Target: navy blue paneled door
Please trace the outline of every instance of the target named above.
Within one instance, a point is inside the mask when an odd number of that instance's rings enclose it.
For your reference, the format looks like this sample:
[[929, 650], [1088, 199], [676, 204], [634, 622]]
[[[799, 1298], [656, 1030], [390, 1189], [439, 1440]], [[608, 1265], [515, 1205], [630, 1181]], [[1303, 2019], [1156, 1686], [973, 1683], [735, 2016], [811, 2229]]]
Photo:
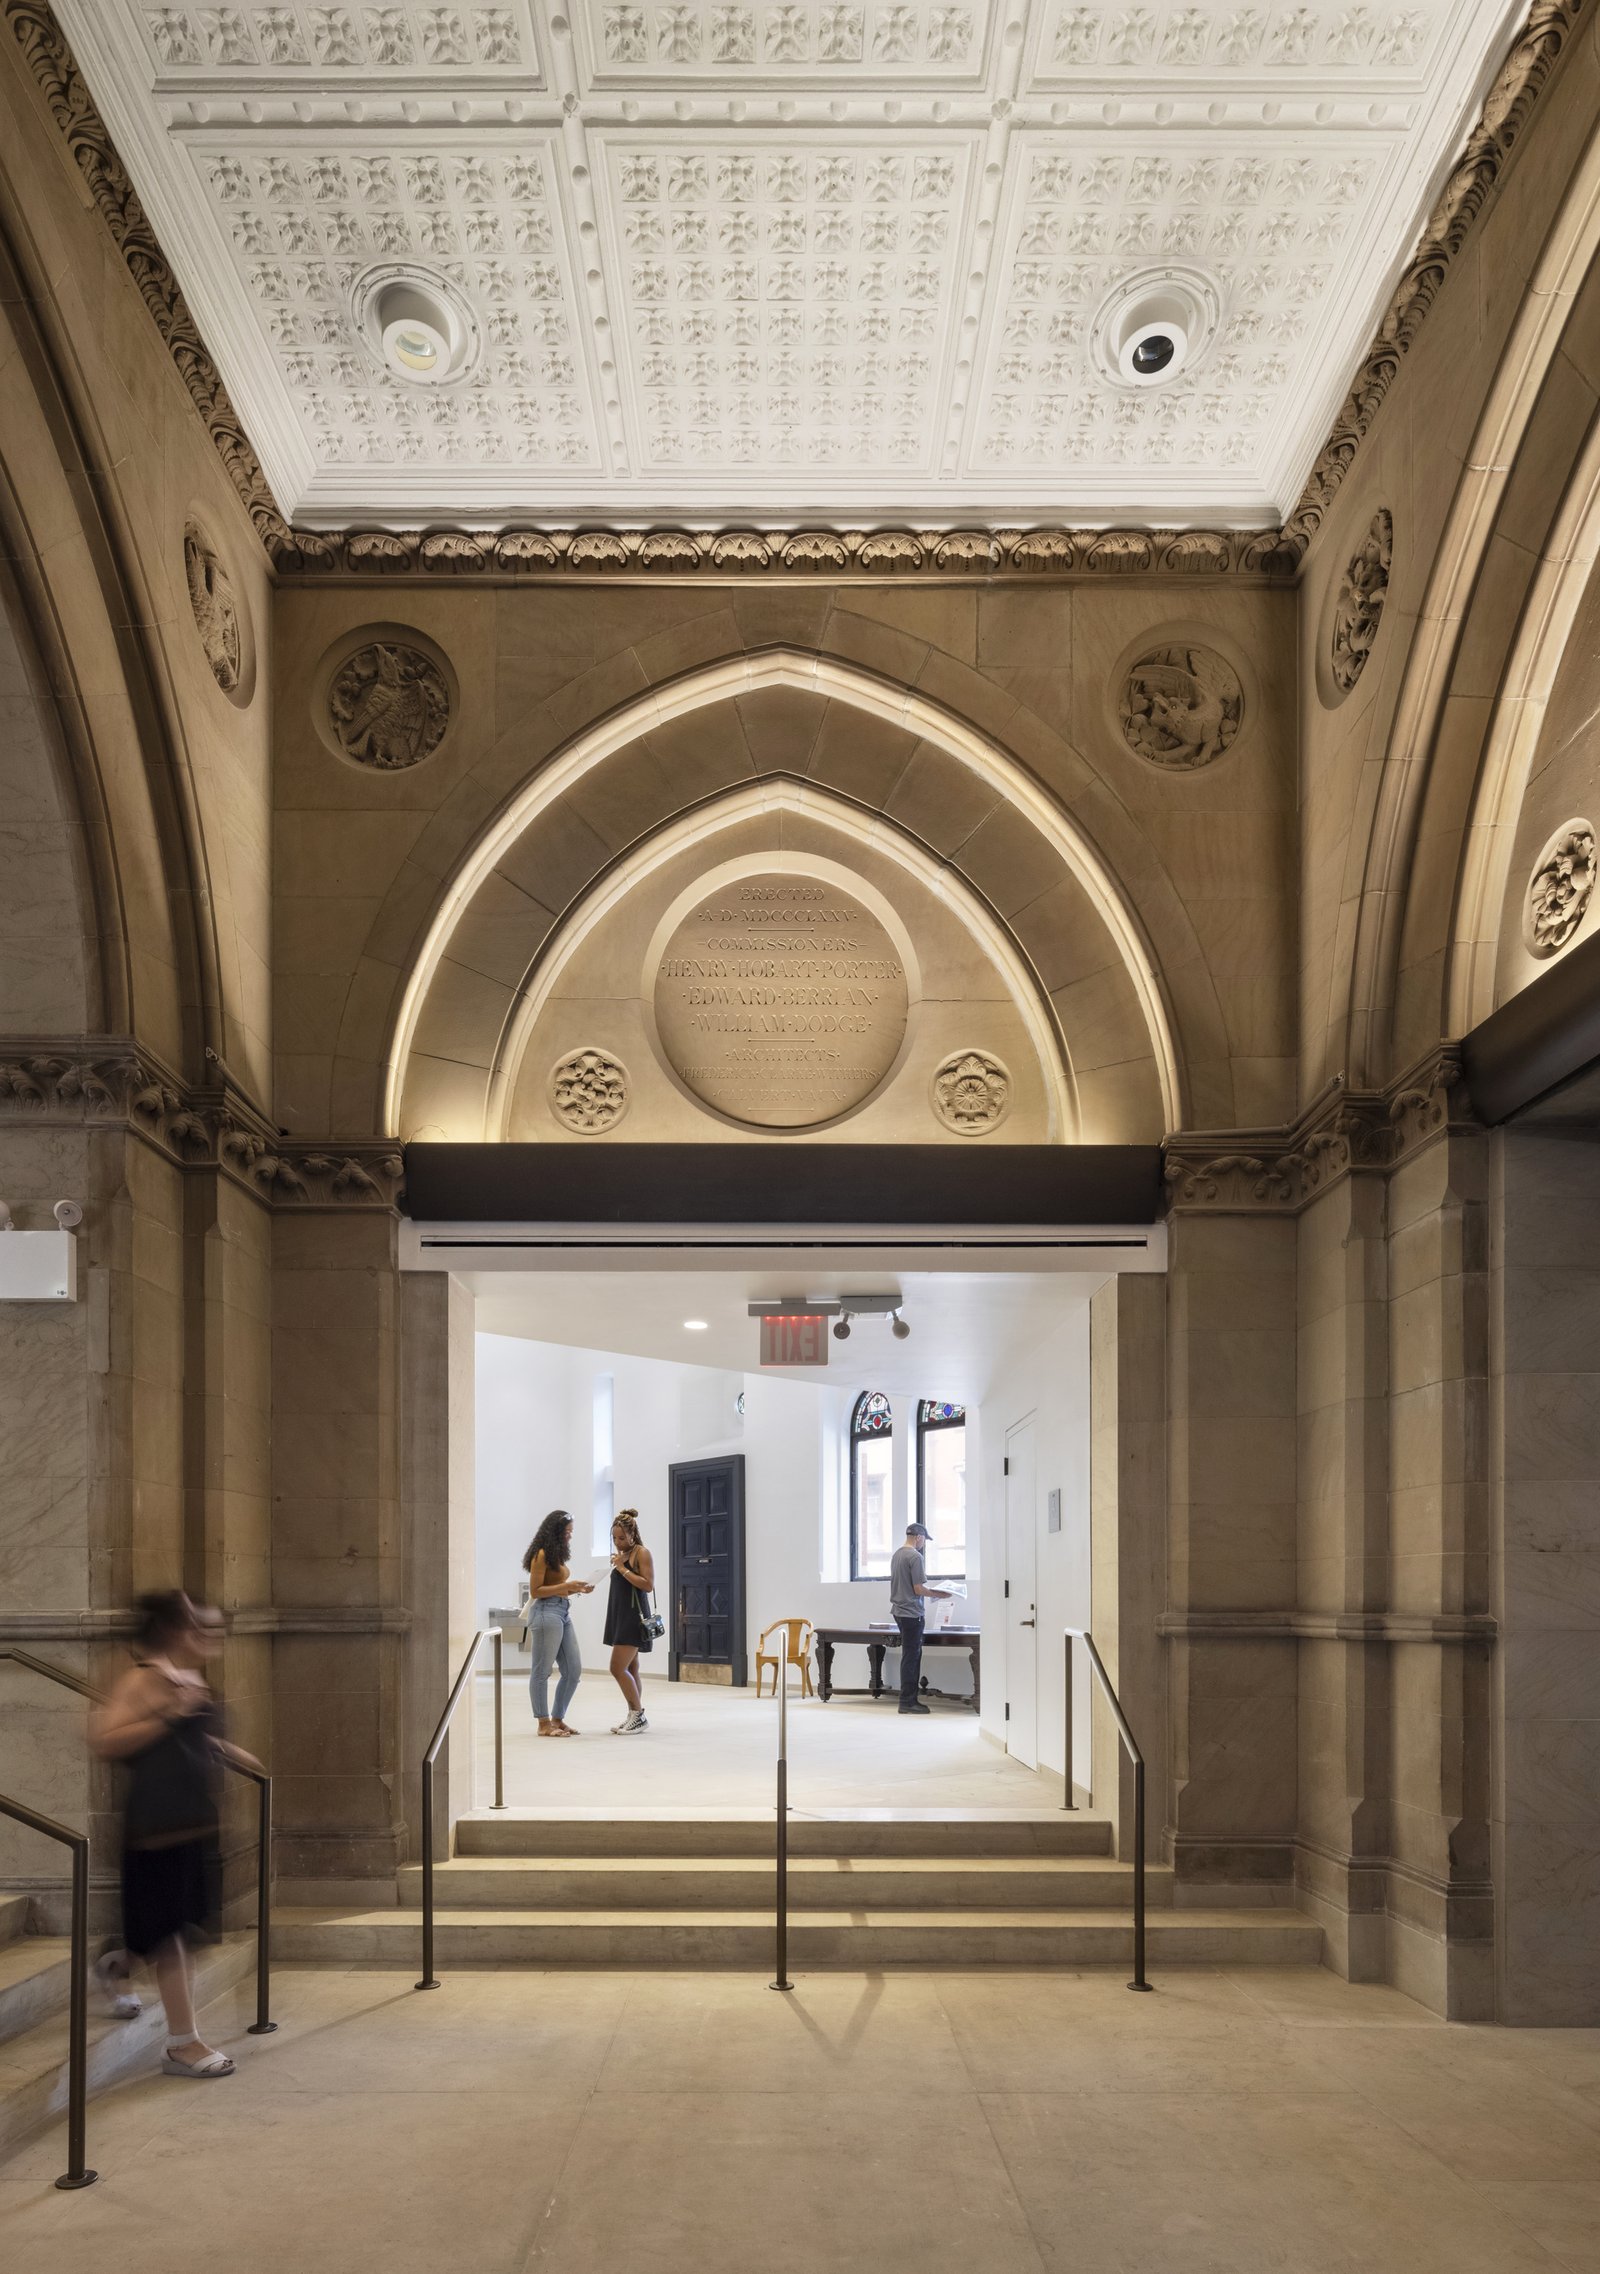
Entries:
[[670, 1469], [672, 1623], [668, 1674], [676, 1679], [682, 1666], [728, 1667], [732, 1684], [742, 1686], [748, 1681], [744, 1599], [744, 1457], [740, 1455], [673, 1465]]

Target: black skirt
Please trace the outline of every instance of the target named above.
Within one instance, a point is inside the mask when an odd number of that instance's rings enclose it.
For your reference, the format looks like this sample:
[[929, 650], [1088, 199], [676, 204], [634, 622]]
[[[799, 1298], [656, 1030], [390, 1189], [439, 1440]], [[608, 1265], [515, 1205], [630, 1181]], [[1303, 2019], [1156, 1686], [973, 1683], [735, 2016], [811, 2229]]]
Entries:
[[643, 1607], [646, 1600], [645, 1592], [632, 1586], [619, 1571], [612, 1569], [603, 1637], [605, 1644], [631, 1646], [645, 1653], [652, 1648], [653, 1638], [644, 1632]]
[[152, 1847], [129, 1847], [124, 1850], [122, 1874], [123, 1944], [133, 1954], [146, 1958], [177, 1934], [191, 1940], [214, 1940], [219, 1932], [221, 1883], [219, 1843], [215, 1835], [207, 1833], [190, 1839]]

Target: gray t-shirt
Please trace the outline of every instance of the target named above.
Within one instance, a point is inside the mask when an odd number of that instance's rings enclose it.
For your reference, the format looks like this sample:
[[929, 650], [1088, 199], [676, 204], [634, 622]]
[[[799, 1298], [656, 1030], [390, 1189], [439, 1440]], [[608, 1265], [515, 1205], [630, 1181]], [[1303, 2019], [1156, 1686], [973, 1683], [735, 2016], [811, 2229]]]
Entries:
[[923, 1598], [916, 1593], [916, 1583], [925, 1583], [925, 1565], [923, 1555], [918, 1548], [907, 1542], [894, 1552], [890, 1566], [890, 1608], [893, 1616], [924, 1618]]

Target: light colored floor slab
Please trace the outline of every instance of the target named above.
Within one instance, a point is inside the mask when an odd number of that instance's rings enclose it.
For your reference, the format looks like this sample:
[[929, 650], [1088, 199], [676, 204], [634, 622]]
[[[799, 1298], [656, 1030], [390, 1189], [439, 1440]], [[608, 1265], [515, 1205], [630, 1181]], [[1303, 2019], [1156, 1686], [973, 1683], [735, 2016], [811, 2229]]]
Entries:
[[[772, 1807], [778, 1711], [769, 1690], [768, 1697], [646, 1676], [647, 1732], [625, 1740], [609, 1734], [622, 1712], [621, 1696], [607, 1675], [587, 1673], [568, 1716], [583, 1734], [576, 1740], [538, 1739], [525, 1681], [508, 1671], [504, 1685], [506, 1799], [513, 1808], [635, 1810]], [[1063, 1784], [1057, 1775], [1026, 1769], [983, 1735], [969, 1706], [937, 1701], [927, 1716], [900, 1717], [892, 1700], [835, 1697], [828, 1704], [791, 1697], [789, 1717], [790, 1802], [799, 1815], [843, 1809], [1059, 1810]], [[475, 1695], [476, 1799], [481, 1808], [493, 1798], [492, 1689], [485, 1675]]]
[[439, 1992], [416, 1994], [389, 1972], [284, 1970], [276, 1984], [277, 2036], [252, 2040], [247, 1984], [213, 2007], [209, 2026], [240, 2063], [237, 2077], [209, 2087], [143, 2074], [91, 2106], [89, 2150], [102, 2181], [80, 2196], [53, 2192], [65, 2145], [59, 2128], [0, 2169], [0, 2231], [7, 2274], [163, 2274], [200, 2254], [240, 2274], [432, 2273], [455, 2266], [481, 2274], [749, 2274], [1058, 2274], [1600, 2274], [1600, 2034], [1450, 2028], [1394, 1993], [1291, 1970], [1194, 1968], [1134, 1997], [1119, 1972], [802, 1975], [786, 1997], [755, 1976], [498, 1971], [450, 1974]]

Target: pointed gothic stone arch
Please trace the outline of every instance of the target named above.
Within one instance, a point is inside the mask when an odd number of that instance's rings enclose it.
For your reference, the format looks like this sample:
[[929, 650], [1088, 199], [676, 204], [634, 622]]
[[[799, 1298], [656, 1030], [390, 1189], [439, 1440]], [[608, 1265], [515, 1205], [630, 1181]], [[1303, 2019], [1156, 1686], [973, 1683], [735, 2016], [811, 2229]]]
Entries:
[[[1058, 1096], [1071, 1096], [1067, 1064], [1075, 1067], [1084, 1135], [1112, 1140], [1155, 1137], [1182, 1123], [1186, 1085], [1158, 964], [1133, 906], [1082, 829], [1016, 760], [928, 698], [831, 657], [779, 648], [713, 664], [642, 696], [584, 732], [513, 797], [475, 842], [443, 894], [404, 986], [387, 1053], [383, 1125], [394, 1136], [415, 1133], [406, 1093], [423, 1060], [435, 1067], [425, 1125], [436, 1132], [471, 1138], [486, 1133], [491, 1085], [547, 941], [618, 863], [599, 863], [556, 908], [539, 899], [542, 854], [571, 793], [602, 794], [609, 769], [636, 786], [645, 738], [666, 724], [786, 689], [847, 707], [890, 731], [904, 746], [905, 769], [842, 799], [857, 830], [876, 831], [911, 864], [943, 878], [948, 895], [1017, 973], [1019, 987], [1050, 1009], [1038, 1015], [1055, 1031]], [[1028, 863], [1040, 886], [1022, 917], [1005, 926], [963, 863], [963, 830], [999, 812], [1014, 836], [1013, 860]], [[647, 795], [656, 801], [633, 843], [681, 821], [691, 830], [710, 818], [717, 800], [674, 799], [656, 768]], [[927, 777], [915, 796], [904, 786], [916, 760]], [[775, 795], [782, 754], [763, 776]], [[1057, 1133], [1066, 1138], [1076, 1117], [1058, 1112]], [[529, 909], [542, 929], [529, 940]]]

